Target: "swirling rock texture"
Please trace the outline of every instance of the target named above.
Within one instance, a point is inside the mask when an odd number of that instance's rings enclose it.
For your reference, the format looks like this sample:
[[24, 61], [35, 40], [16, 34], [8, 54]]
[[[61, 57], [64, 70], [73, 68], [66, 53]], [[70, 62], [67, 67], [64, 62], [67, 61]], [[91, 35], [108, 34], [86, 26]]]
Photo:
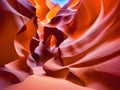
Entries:
[[0, 50], [0, 90], [4, 89], [5, 90], [91, 90], [95, 89], [98, 90], [120, 90], [120, 0], [70, 0], [67, 4], [62, 7], [48, 0], [0, 0], [0, 43], [1, 41]]

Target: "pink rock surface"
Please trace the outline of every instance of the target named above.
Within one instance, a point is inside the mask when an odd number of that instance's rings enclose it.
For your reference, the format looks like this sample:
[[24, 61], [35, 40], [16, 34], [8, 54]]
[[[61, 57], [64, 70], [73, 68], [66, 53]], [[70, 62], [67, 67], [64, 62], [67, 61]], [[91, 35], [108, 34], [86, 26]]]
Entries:
[[70, 0], [67, 4], [62, 7], [48, 0], [0, 0], [0, 40], [1, 44], [0, 49], [0, 89], [11, 90], [73, 90], [90, 90], [94, 89], [99, 90], [119, 90], [120, 88], [120, 42], [120, 0]]

